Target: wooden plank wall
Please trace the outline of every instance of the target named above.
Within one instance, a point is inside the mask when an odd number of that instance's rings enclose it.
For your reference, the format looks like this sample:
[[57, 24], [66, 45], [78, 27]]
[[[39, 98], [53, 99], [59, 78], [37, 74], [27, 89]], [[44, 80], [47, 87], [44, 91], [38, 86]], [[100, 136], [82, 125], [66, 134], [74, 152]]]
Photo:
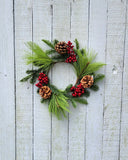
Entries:
[[[0, 0], [0, 5], [0, 54], [0, 128], [0, 160], [88, 160], [128, 160], [128, 68], [128, 4], [127, 0], [8, 0], [4, 1]], [[68, 118], [58, 122], [55, 116], [48, 114], [47, 104], [40, 104], [40, 97], [36, 92], [36, 87], [26, 83], [20, 83], [19, 81], [25, 74], [25, 70], [32, 67], [25, 64], [23, 60], [24, 52], [27, 49], [24, 43], [28, 41], [33, 41], [39, 44], [47, 50], [47, 46], [41, 42], [41, 39], [47, 39], [51, 41], [56, 38], [64, 41], [78, 39], [81, 47], [93, 48], [98, 54], [97, 61], [104, 61], [107, 65], [100, 71], [105, 73], [106, 77], [104, 81], [100, 83], [100, 89], [97, 93], [91, 91], [91, 95], [88, 99], [89, 103], [87, 106], [83, 105], [78, 105], [77, 109], [71, 108], [71, 113]], [[69, 64], [62, 63], [55, 66], [51, 71], [49, 75], [53, 84], [57, 85], [59, 89], [63, 89], [70, 83], [74, 83], [76, 78]]]

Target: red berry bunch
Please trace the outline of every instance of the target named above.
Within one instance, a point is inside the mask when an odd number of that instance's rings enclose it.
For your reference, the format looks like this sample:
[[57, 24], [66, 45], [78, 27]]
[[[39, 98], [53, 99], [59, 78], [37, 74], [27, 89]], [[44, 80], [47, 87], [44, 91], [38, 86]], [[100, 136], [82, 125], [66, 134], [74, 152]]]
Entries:
[[48, 84], [48, 79], [47, 75], [43, 73], [39, 73], [38, 81], [40, 81], [35, 85], [39, 88], [40, 88], [44, 85], [42, 84]]
[[67, 46], [67, 52], [69, 55], [69, 57], [64, 61], [68, 63], [75, 62], [77, 61], [75, 53], [73, 49], [73, 47], [74, 47], [70, 41], [68, 41]]
[[84, 94], [85, 91], [82, 85], [81, 86], [81, 82], [78, 86], [77, 84], [77, 87], [74, 86], [72, 87], [71, 88], [72, 93], [73, 91], [72, 96], [75, 97], [79, 96], [79, 97], [83, 94]]

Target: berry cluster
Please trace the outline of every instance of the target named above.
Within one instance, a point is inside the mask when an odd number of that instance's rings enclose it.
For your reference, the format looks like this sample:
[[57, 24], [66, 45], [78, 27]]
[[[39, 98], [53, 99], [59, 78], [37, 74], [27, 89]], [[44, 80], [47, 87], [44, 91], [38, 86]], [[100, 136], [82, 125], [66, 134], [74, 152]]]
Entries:
[[77, 61], [75, 53], [73, 49], [73, 47], [74, 47], [70, 41], [68, 41], [67, 46], [67, 52], [69, 55], [69, 57], [64, 61], [68, 63], [75, 62]]
[[39, 88], [40, 88], [44, 85], [42, 84], [48, 84], [48, 79], [47, 75], [43, 73], [39, 73], [38, 81], [40, 81], [35, 85]]
[[81, 82], [78, 86], [77, 84], [77, 87], [74, 86], [72, 87], [71, 88], [72, 93], [73, 91], [72, 96], [75, 97], [79, 96], [79, 97], [83, 94], [84, 94], [85, 91], [82, 85], [81, 86]]

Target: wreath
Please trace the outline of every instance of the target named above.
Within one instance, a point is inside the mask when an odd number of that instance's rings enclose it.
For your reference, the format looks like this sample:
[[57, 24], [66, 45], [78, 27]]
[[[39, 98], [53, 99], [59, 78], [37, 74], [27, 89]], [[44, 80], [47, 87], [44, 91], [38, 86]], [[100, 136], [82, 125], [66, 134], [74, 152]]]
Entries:
[[[36, 67], [31, 70], [27, 70], [26, 72], [28, 75], [22, 79], [21, 78], [21, 82], [26, 82], [24, 81], [30, 80], [29, 82], [33, 84], [38, 80], [38, 83], [34, 84], [38, 87], [37, 92], [41, 97], [41, 103], [48, 102], [48, 106], [49, 112], [53, 113], [58, 117], [56, 118], [61, 119], [62, 115], [66, 118], [66, 112], [70, 112], [69, 107], [70, 102], [75, 109], [77, 106], [76, 102], [83, 104], [88, 104], [87, 100], [82, 97], [88, 97], [90, 94], [90, 90], [98, 91], [96, 90], [100, 89], [96, 83], [100, 80], [104, 78], [104, 74], [96, 74], [95, 71], [99, 70], [99, 69], [106, 64], [99, 62], [94, 62], [94, 60], [97, 54], [92, 50], [82, 49], [79, 48], [79, 43], [77, 39], [75, 39], [75, 48], [73, 45], [70, 40], [67, 43], [63, 41], [60, 42], [56, 39], [52, 42], [42, 39], [44, 40], [41, 40], [51, 48], [45, 51], [40, 47], [40, 46], [35, 43], [31, 42], [26, 43], [27, 47], [32, 51], [26, 53], [25, 57], [27, 64], [31, 64]], [[51, 84], [50, 80], [48, 77], [49, 70], [57, 63], [61, 63], [60, 62], [70, 63], [74, 69], [77, 76], [77, 79], [75, 85], [71, 84], [67, 86], [65, 90], [61, 90], [56, 87], [55, 85]]]

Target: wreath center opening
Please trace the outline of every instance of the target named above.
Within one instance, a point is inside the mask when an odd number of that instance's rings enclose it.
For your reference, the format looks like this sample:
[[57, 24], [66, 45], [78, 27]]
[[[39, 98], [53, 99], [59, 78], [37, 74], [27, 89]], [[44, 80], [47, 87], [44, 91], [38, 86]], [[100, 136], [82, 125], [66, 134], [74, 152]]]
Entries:
[[71, 64], [68, 64], [64, 62], [60, 62], [62, 63], [58, 63], [53, 66], [49, 73], [49, 77], [51, 77], [51, 83], [56, 86], [58, 87], [56, 88], [63, 90], [70, 84], [75, 84], [77, 78], [75, 73]]

